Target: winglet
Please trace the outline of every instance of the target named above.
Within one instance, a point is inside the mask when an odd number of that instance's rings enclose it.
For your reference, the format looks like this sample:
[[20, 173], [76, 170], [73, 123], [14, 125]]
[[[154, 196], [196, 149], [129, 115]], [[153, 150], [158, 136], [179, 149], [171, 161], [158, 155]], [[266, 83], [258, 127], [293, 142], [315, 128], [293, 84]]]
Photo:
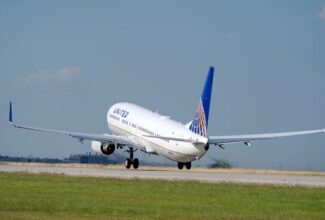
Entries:
[[12, 111], [12, 102], [10, 102], [9, 113], [9, 123], [12, 124], [13, 124], [13, 120]]

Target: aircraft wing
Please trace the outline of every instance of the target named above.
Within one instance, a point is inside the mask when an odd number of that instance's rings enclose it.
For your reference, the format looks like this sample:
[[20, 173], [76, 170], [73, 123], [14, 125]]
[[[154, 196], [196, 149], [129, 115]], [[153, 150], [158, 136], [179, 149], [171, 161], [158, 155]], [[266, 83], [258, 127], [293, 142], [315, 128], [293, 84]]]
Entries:
[[60, 134], [72, 137], [77, 139], [81, 142], [85, 141], [83, 140], [98, 141], [104, 143], [113, 143], [123, 145], [131, 146], [139, 148], [143, 148], [143, 146], [137, 143], [132, 137], [115, 135], [107, 134], [98, 134], [82, 133], [66, 131], [55, 130], [42, 128], [33, 127], [15, 124], [13, 121], [12, 107], [12, 103], [10, 101], [9, 118], [9, 123], [13, 126], [17, 128], [34, 131], [44, 132], [51, 133]]
[[248, 135], [228, 136], [211, 136], [207, 139], [209, 144], [220, 145], [236, 143], [245, 143], [246, 145], [250, 145], [250, 143], [254, 141], [265, 140], [276, 138], [286, 137], [304, 135], [321, 133], [325, 133], [325, 129], [320, 129], [316, 130], [310, 130], [300, 131], [290, 132], [274, 133], [256, 134]]

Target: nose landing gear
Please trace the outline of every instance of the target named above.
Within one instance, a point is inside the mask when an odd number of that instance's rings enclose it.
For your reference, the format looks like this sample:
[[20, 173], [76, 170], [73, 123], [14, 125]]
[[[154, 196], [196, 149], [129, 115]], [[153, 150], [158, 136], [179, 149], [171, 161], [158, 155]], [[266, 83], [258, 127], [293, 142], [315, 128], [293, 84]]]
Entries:
[[136, 169], [139, 167], [139, 162], [138, 158], [134, 158], [133, 160], [134, 155], [134, 151], [135, 152], [133, 148], [134, 147], [129, 147], [129, 150], [126, 151], [130, 154], [130, 157], [126, 159], [125, 164], [125, 166], [128, 170], [131, 166], [132, 164], [133, 166], [133, 168]]

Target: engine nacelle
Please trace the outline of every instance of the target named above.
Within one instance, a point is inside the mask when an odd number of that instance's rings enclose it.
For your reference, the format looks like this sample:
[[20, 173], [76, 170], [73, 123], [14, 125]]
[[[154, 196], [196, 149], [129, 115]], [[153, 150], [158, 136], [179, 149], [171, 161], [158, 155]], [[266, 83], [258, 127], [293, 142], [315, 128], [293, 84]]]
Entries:
[[91, 141], [91, 146], [92, 150], [98, 153], [105, 154], [103, 155], [108, 155], [112, 154], [115, 150], [115, 144], [104, 144], [100, 142], [96, 141]]

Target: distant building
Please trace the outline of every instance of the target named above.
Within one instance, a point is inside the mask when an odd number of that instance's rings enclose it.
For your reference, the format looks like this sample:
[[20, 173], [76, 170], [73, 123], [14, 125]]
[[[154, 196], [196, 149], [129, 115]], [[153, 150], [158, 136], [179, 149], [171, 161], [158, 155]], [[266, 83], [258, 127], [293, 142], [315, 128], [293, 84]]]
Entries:
[[6, 156], [0, 155], [0, 161], [7, 162], [30, 162], [51, 163], [67, 163], [96, 164], [115, 164], [122, 163], [124, 162], [124, 158], [118, 155], [105, 156], [103, 155], [97, 154], [93, 154], [89, 153], [83, 154], [75, 154], [71, 155], [67, 158], [63, 159], [51, 158], [43, 158], [28, 156], [30, 157], [18, 157]]
[[70, 155], [69, 159], [68, 157], [67, 159], [69, 163], [75, 163], [88, 164], [86, 163], [93, 164], [117, 164], [123, 162], [124, 160], [118, 156], [110, 156], [110, 157], [98, 154], [92, 154], [89, 152], [90, 153], [82, 154], [78, 154]]

